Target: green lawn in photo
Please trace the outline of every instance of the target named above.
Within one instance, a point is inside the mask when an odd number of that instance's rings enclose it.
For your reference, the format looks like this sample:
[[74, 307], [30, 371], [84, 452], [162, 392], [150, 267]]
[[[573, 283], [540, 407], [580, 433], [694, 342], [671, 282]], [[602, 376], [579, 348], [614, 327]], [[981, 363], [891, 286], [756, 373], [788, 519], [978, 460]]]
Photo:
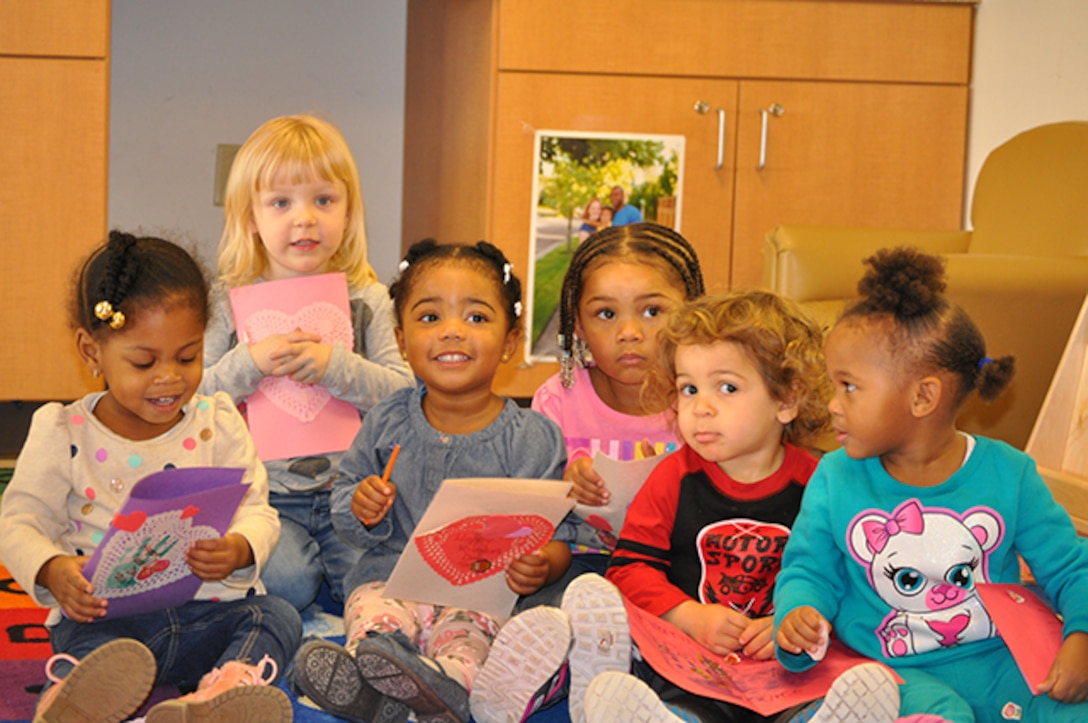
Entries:
[[570, 248], [563, 244], [535, 261], [533, 311], [531, 335], [533, 346], [537, 344], [545, 328], [559, 304], [563, 280], [570, 263], [574, 248], [576, 248], [577, 242], [573, 240]]

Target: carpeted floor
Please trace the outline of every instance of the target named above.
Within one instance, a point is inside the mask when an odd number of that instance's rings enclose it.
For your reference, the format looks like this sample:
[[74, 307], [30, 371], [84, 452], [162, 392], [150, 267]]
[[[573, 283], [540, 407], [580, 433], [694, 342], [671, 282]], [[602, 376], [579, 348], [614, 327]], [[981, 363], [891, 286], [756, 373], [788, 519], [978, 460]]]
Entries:
[[[27, 594], [15, 584], [7, 570], [0, 564], [0, 628], [3, 632], [0, 642], [0, 723], [30, 722], [38, 694], [45, 679], [44, 664], [52, 653], [44, 623], [47, 611], [34, 605]], [[315, 604], [303, 614], [305, 633], [344, 643], [342, 619]], [[334, 723], [340, 719], [309, 706], [291, 696], [297, 723]], [[565, 704], [532, 716], [531, 723], [569, 723], [569, 716]], [[177, 694], [173, 688], [161, 687], [156, 689], [145, 709], [152, 704]], [[333, 607], [325, 601], [325, 607]]]

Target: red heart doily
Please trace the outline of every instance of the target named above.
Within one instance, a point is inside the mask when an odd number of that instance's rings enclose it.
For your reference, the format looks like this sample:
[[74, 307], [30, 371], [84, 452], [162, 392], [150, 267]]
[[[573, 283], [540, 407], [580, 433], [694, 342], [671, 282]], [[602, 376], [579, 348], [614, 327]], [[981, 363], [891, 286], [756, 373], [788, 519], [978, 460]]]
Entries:
[[428, 533], [416, 536], [416, 545], [426, 563], [447, 581], [456, 586], [467, 585], [503, 572], [511, 562], [524, 554], [535, 551], [551, 538], [555, 530], [547, 519], [536, 515], [483, 515], [463, 518]]

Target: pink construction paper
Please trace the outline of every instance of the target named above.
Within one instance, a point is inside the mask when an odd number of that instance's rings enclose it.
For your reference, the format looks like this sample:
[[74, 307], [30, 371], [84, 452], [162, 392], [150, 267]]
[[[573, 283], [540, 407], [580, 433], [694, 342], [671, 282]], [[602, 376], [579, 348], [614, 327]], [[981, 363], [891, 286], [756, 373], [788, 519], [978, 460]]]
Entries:
[[179, 606], [193, 598], [203, 582], [191, 572], [184, 558], [186, 550], [196, 540], [223, 537], [249, 487], [242, 483], [245, 470], [238, 468], [192, 467], [166, 469], [146, 476], [136, 483], [83, 570], [83, 575], [93, 584], [95, 596], [109, 600], [107, 619]]
[[659, 674], [681, 688], [697, 695], [738, 704], [765, 716], [778, 713], [790, 707], [824, 697], [836, 677], [853, 666], [872, 661], [850, 650], [834, 639], [824, 659], [817, 665], [803, 673], [790, 673], [775, 660], [757, 661], [741, 655], [720, 656], [711, 652], [678, 628], [625, 600], [632, 638], [638, 645], [643, 659]]
[[[301, 384], [284, 377], [265, 377], [256, 391], [246, 398], [246, 413], [250, 431], [262, 460], [281, 459], [344, 451], [349, 447], [361, 425], [360, 413], [352, 404], [333, 397], [321, 384]], [[322, 342], [331, 345], [338, 341], [352, 350], [354, 341], [346, 277], [342, 272], [264, 282], [233, 288], [230, 296], [239, 343], [252, 344], [273, 333], [287, 333], [296, 329], [320, 335]]]
[[983, 604], [1018, 665], [1025, 680], [1035, 695], [1039, 693], [1038, 687], [1046, 678], [1062, 644], [1063, 638], [1063, 625], [1052, 609], [1030, 590], [1020, 584], [1003, 584], [981, 583], [976, 586]]

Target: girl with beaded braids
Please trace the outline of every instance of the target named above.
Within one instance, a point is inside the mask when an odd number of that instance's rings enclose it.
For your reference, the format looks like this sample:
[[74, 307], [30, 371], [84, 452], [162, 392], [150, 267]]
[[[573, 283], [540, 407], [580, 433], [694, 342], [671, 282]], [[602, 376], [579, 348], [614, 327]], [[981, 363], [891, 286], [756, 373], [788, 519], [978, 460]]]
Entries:
[[[1029, 456], [1001, 442], [966, 434], [956, 428], [956, 416], [968, 394], [977, 389], [984, 399], [993, 399], [1011, 379], [1012, 357], [990, 358], [979, 330], [963, 310], [945, 295], [943, 260], [907, 247], [881, 251], [865, 261], [869, 268], [859, 286], [861, 298], [846, 310], [828, 336], [824, 353], [835, 394], [829, 408], [836, 437], [843, 448], [824, 456], [810, 481], [784, 557], [775, 592], [776, 656], [788, 670], [801, 671], [819, 664], [821, 650], [832, 632], [848, 646], [895, 669], [904, 681], [899, 687], [901, 715], [934, 714], [950, 721], [1088, 721], [1088, 551], [1063, 508], [1056, 503]], [[1032, 693], [979, 598], [978, 583], [1019, 583], [1021, 555], [1064, 621], [1064, 641], [1037, 696]]]
[[[71, 312], [77, 351], [95, 378], [103, 377], [107, 388], [66, 405], [51, 402], [38, 409], [0, 508], [0, 557], [37, 604], [51, 608], [47, 623], [55, 656], [46, 664], [49, 679], [34, 721], [84, 720], [119, 721], [131, 717], [157, 681], [194, 693], [155, 705], [146, 721], [205, 720], [214, 711], [222, 719], [291, 720], [291, 705], [285, 694], [270, 683], [292, 658], [301, 634], [300, 616], [287, 602], [264, 593], [258, 573], [279, 538], [279, 519], [268, 503], [267, 477], [244, 422], [227, 394], [200, 396], [203, 340], [208, 316], [207, 285], [201, 270], [190, 255], [171, 242], [114, 231], [84, 262], [75, 281]], [[109, 606], [83, 574], [83, 568], [139, 480], [149, 474], [172, 466], [242, 467], [248, 490], [224, 537], [195, 541], [186, 552], [185, 563], [203, 583], [192, 601], [171, 609], [104, 619]]]
[[[679, 442], [665, 404], [649, 402], [642, 394], [643, 383], [658, 361], [658, 334], [676, 307], [705, 293], [702, 274], [695, 251], [681, 235], [664, 226], [645, 222], [604, 229], [586, 239], [575, 251], [562, 285], [559, 309], [560, 373], [547, 380], [535, 393], [531, 407], [556, 422], [563, 431], [569, 460], [565, 478], [574, 482], [573, 494], [582, 505], [607, 505], [610, 494], [591, 462], [596, 451], [624, 461], [675, 450]], [[566, 581], [587, 570], [603, 574], [619, 531], [580, 524], [575, 559]], [[527, 603], [558, 604], [565, 585], [560, 584], [548, 600], [538, 596]]]
[[[273, 118], [257, 128], [241, 147], [231, 167], [224, 203], [225, 225], [219, 248], [219, 282], [212, 291], [213, 313], [206, 336], [204, 391], [225, 391], [239, 404], [267, 377], [287, 377], [301, 384], [311, 385], [357, 408], [360, 416], [395, 389], [412, 385], [411, 372], [398, 353], [393, 334], [392, 314], [386, 288], [378, 282], [368, 262], [363, 203], [356, 164], [342, 134], [330, 123], [311, 114]], [[284, 532], [262, 576], [270, 591], [287, 599], [300, 610], [313, 603], [324, 584], [334, 600], [341, 600], [342, 578], [362, 553], [335, 534], [329, 515], [329, 496], [342, 451], [327, 454], [267, 460], [271, 503], [279, 512]], [[269, 335], [253, 344], [239, 344], [229, 299], [230, 288], [254, 283], [342, 271], [347, 277], [353, 344], [323, 343], [320, 336], [303, 330]]]
[[[443, 245], [428, 239], [411, 246], [390, 289], [395, 312], [397, 344], [417, 375], [419, 387], [397, 390], [369, 411], [351, 448], [345, 453], [332, 494], [332, 518], [338, 532], [366, 552], [344, 579], [346, 648], [316, 641], [302, 647], [288, 681], [326, 710], [354, 721], [403, 721], [411, 708], [421, 720], [466, 722], [469, 718], [469, 691], [498, 631], [498, 622], [482, 612], [383, 598], [384, 585], [419, 521], [444, 479], [462, 477], [561, 478], [566, 459], [560, 431], [549, 419], [492, 393], [494, 374], [513, 354], [521, 334], [521, 284], [501, 250], [483, 241], [470, 245]], [[552, 540], [537, 551], [514, 560], [504, 571], [508, 587], [521, 595], [532, 592], [561, 575], [570, 563], [569, 544]], [[400, 451], [387, 483], [381, 479], [396, 445]], [[555, 537], [572, 540], [572, 524], [565, 523]]]

